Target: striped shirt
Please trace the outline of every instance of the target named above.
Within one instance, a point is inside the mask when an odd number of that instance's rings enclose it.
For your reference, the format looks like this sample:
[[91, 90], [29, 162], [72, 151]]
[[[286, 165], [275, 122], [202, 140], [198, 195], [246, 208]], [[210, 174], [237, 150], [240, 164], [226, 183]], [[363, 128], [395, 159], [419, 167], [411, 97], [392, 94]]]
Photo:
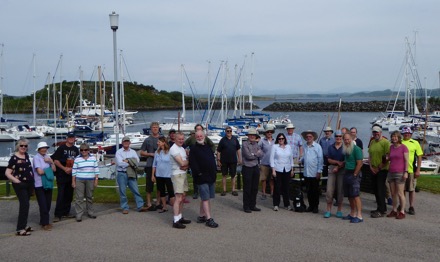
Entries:
[[80, 155], [75, 158], [72, 170], [72, 176], [78, 178], [76, 179], [88, 180], [92, 180], [99, 175], [99, 172], [98, 163], [96, 159], [95, 155], [89, 154], [89, 158], [85, 159]]

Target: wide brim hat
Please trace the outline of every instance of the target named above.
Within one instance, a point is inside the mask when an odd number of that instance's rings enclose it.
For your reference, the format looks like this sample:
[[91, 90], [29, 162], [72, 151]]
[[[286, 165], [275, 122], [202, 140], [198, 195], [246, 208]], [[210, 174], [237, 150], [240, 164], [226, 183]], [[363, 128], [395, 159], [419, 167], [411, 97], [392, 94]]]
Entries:
[[331, 131], [333, 133], [334, 132], [332, 128], [329, 126], [328, 126], [322, 131], [326, 132], [327, 131]]
[[296, 127], [291, 123], [290, 123], [286, 125], [285, 129], [293, 129]]
[[308, 130], [303, 132], [302, 131], [301, 135], [305, 141], [306, 139], [306, 135], [311, 134], [313, 135], [315, 141], [316, 139], [317, 141], [318, 136], [317, 133], [311, 130]]
[[36, 152], [37, 151], [42, 148], [50, 148], [47, 144], [46, 142], [39, 142], [37, 146]]
[[259, 135], [258, 131], [254, 128], [250, 128], [247, 133], [246, 135], [254, 135], [258, 136]]
[[266, 127], [265, 132], [264, 130], [265, 133], [269, 131], [273, 131], [274, 132], [275, 131], [275, 127], [273, 125], [269, 125], [269, 123]]

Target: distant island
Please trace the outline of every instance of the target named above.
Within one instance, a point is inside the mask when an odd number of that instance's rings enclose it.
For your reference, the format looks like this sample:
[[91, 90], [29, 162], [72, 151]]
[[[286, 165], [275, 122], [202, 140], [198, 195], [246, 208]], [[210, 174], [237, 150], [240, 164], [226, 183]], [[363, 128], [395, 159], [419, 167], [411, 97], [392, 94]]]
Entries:
[[[264, 111], [284, 112], [297, 111], [301, 112], [314, 111], [337, 111], [339, 107], [339, 102], [326, 102], [324, 101], [342, 99], [341, 112], [383, 112], [390, 109], [398, 93], [389, 89], [381, 91], [332, 94], [302, 94], [253, 96], [254, 101], [275, 101], [270, 106], [264, 107]], [[152, 110], [180, 110], [182, 106], [182, 93], [178, 91], [167, 92], [157, 90], [153, 85], [145, 85], [134, 82], [124, 82], [125, 108], [129, 110], [147, 111]], [[33, 94], [21, 97], [4, 95], [3, 106], [3, 113], [33, 113]], [[108, 108], [112, 108], [112, 82], [105, 82], [106, 89], [100, 93], [94, 91], [100, 87], [95, 81], [83, 81], [83, 99], [93, 102], [96, 97], [98, 105], [103, 97]], [[60, 82], [53, 85], [47, 85], [36, 92], [36, 107], [37, 113], [53, 112], [53, 87], [58, 95], [60, 88]], [[73, 110], [79, 105], [80, 85], [79, 81], [64, 82], [62, 83], [63, 97], [63, 112]], [[429, 111], [440, 110], [440, 90], [433, 89], [428, 91], [429, 96]], [[194, 107], [200, 109], [207, 109], [207, 95], [203, 95], [198, 99], [194, 99]], [[185, 96], [186, 109], [191, 109], [193, 105], [193, 97]], [[403, 101], [399, 100], [394, 110], [403, 110]], [[216, 109], [222, 108], [218, 98], [211, 108]], [[369, 102], [343, 102], [345, 100], [356, 101], [357, 97]], [[420, 110], [424, 104], [424, 99], [419, 99], [418, 103]], [[59, 106], [59, 94], [55, 99], [55, 104]], [[229, 100], [228, 107], [232, 108], [233, 104]], [[246, 103], [244, 108], [249, 109], [250, 105]], [[253, 104], [253, 109], [258, 109], [258, 105]], [[310, 102], [294, 102], [301, 100]], [[422, 97], [419, 93], [417, 97]], [[368, 101], [370, 97], [372, 101]]]

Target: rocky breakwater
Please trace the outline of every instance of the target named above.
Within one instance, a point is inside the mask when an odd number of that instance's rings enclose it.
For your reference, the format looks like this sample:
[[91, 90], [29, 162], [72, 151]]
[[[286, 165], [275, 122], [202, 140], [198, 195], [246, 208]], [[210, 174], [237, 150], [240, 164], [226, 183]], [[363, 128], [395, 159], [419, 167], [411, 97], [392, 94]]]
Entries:
[[[303, 112], [318, 112], [339, 111], [339, 102], [308, 102], [304, 103], [284, 102], [274, 102], [268, 106], [263, 109], [264, 111], [281, 112], [290, 112], [294, 111]], [[388, 101], [370, 101], [366, 102], [341, 102], [341, 112], [383, 112], [387, 111], [387, 107], [389, 103]], [[394, 110], [403, 110], [404, 106], [403, 100], [398, 102]]]

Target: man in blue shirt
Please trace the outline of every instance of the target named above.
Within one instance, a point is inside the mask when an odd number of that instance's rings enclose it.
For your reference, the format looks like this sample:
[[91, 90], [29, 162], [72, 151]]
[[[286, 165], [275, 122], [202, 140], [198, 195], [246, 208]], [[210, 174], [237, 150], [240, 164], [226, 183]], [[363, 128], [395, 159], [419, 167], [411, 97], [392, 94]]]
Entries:
[[322, 173], [323, 163], [323, 154], [321, 146], [314, 141], [317, 139], [317, 134], [313, 131], [309, 130], [304, 132], [300, 135], [305, 139], [306, 143], [304, 147], [304, 154], [302, 160], [304, 167], [304, 171], [303, 175], [307, 188], [307, 195], [309, 206], [305, 211], [308, 212], [318, 213], [319, 199], [319, 195], [320, 191], [319, 184]]

